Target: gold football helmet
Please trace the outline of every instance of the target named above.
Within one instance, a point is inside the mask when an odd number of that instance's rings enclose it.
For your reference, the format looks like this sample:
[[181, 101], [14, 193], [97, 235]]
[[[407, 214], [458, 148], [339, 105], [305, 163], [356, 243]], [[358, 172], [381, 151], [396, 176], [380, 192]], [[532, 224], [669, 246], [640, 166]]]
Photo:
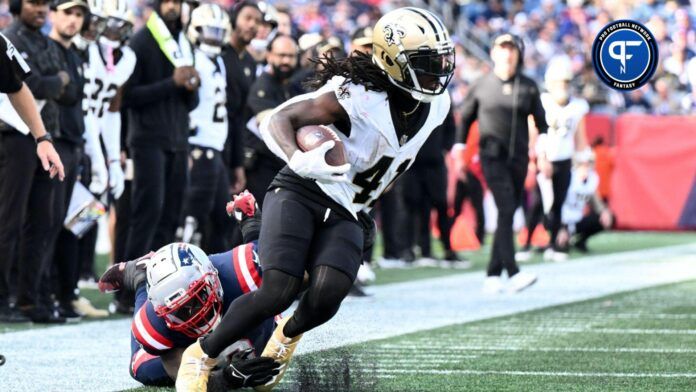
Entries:
[[216, 4], [212, 3], [206, 3], [195, 8], [191, 14], [191, 19], [186, 32], [187, 37], [189, 41], [207, 55], [212, 57], [220, 54], [222, 47], [231, 31], [231, 27], [229, 15], [223, 8]]
[[416, 100], [428, 102], [444, 92], [452, 77], [455, 66], [454, 61], [454, 46], [447, 30], [441, 20], [433, 12], [411, 6], [394, 10], [386, 14], [376, 23], [373, 34], [373, 62], [381, 68], [395, 86], [409, 93]]

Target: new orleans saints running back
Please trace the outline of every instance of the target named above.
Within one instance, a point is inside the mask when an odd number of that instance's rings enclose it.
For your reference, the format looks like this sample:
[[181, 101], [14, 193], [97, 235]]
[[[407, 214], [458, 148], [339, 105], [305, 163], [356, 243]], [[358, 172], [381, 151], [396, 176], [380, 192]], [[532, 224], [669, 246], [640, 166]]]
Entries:
[[[339, 60], [329, 57], [319, 60], [321, 66], [313, 82], [315, 92], [293, 98], [276, 109], [261, 125], [262, 137], [271, 150], [287, 163], [273, 181], [265, 198], [259, 255], [264, 272], [264, 283], [254, 295], [244, 295], [233, 302], [215, 331], [185, 351], [176, 381], [178, 391], [204, 391], [212, 361], [226, 346], [267, 317], [285, 311], [300, 292], [305, 270], [310, 274], [309, 285], [293, 315], [280, 321], [263, 354], [283, 364], [280, 374], [259, 390], [270, 390], [278, 384], [302, 334], [332, 319], [351, 287], [360, 264], [364, 237], [362, 226], [370, 226], [372, 221], [363, 217], [379, 196], [397, 176], [407, 169], [432, 131], [444, 121], [451, 104], [446, 89], [454, 70], [453, 44], [440, 19], [429, 11], [408, 7], [389, 12], [378, 21], [374, 29], [372, 56], [357, 53], [353, 56]], [[330, 140], [314, 150], [302, 152], [296, 144], [295, 132], [304, 125], [326, 124], [337, 132], [345, 146], [349, 162], [341, 166], [329, 166], [323, 156], [336, 143]]]

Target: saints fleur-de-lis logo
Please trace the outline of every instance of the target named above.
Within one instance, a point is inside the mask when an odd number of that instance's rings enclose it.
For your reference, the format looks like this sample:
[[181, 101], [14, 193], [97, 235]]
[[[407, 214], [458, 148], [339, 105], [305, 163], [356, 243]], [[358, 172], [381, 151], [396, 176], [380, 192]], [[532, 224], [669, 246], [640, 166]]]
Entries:
[[398, 35], [399, 40], [405, 36], [405, 31], [399, 26], [395, 24], [389, 24], [384, 27], [383, 31], [385, 34], [385, 40], [388, 46], [394, 45], [398, 42], [395, 41], [395, 34]]

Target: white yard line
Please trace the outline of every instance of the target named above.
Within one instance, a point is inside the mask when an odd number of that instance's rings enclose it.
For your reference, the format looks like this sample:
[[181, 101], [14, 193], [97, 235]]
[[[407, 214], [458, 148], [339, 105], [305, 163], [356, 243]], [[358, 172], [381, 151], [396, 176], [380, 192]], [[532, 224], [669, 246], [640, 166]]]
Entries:
[[[696, 373], [639, 373], [593, 372], [562, 372], [540, 371], [495, 371], [462, 369], [460, 370], [438, 370], [432, 369], [428, 370], [418, 369], [418, 373], [440, 375], [498, 375], [521, 376], [526, 376], [569, 377], [583, 377], [600, 378], [604, 377], [621, 378], [696, 378]], [[376, 369], [376, 373], [393, 374], [407, 374], [412, 375], [414, 371], [407, 369], [388, 369], [386, 370]]]
[[[482, 271], [370, 288], [371, 298], [346, 300], [337, 316], [328, 323], [306, 334], [298, 348], [299, 354], [431, 329], [443, 326], [517, 313], [534, 309], [584, 300], [618, 292], [685, 280], [696, 279], [696, 244], [581, 258], [566, 263], [523, 266], [524, 270], [536, 273], [540, 280], [533, 288], [516, 295], [485, 296], [479, 291], [484, 277]], [[27, 391], [107, 391], [120, 390], [139, 386], [128, 374], [130, 348], [129, 339], [130, 320], [125, 319], [22, 331], [0, 334], [0, 353], [7, 357], [7, 363], [0, 368], [0, 390]]]
[[[627, 353], [672, 354], [692, 354], [696, 353], [696, 349], [672, 348], [622, 348], [600, 347], [512, 347], [461, 345], [448, 345], [444, 344], [440, 345], [434, 343], [417, 347], [417, 353], [412, 353], [407, 351], [409, 357], [416, 356], [437, 356], [442, 357], [441, 353], [445, 352], [480, 351], [537, 352], [545, 352], [550, 353], [557, 352], [561, 353], [570, 352], [605, 353]], [[390, 345], [382, 344], [376, 348], [365, 351], [366, 355], [377, 354], [393, 355], [395, 353], [404, 353], [404, 346], [400, 345]]]

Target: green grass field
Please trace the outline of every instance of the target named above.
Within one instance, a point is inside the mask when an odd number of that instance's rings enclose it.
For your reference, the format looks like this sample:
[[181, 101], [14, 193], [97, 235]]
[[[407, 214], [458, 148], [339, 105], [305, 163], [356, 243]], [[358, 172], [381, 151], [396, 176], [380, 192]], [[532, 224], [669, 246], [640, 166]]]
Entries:
[[[492, 319], [455, 325], [297, 356], [279, 391], [610, 391], [696, 391], [696, 280], [680, 283], [615, 294], [601, 298]], [[694, 233], [649, 233], [613, 232], [599, 235], [590, 242], [591, 255], [610, 255], [616, 252], [646, 249], [696, 242]], [[484, 249], [466, 255], [474, 263], [470, 270], [424, 268], [377, 270], [377, 285], [445, 276], [485, 269], [489, 248]], [[92, 290], [83, 290], [82, 294], [104, 309], [112, 298]], [[0, 333], [39, 327], [28, 324], [12, 325], [0, 324]], [[130, 390], [141, 392], [170, 391], [174, 389], [142, 387]], [[99, 257], [97, 269], [100, 273], [106, 266], [106, 257]], [[543, 263], [540, 256], [535, 256], [529, 263]], [[434, 250], [437, 257], [442, 250], [436, 244]], [[583, 255], [571, 252], [571, 259]]]
[[[681, 283], [622, 293], [587, 301], [483, 321], [450, 326], [296, 357], [286, 378], [277, 390], [304, 392], [438, 391], [694, 391], [696, 384], [696, 281]], [[149, 392], [172, 390], [165, 388], [138, 388], [131, 391]]]
[[618, 294], [575, 304], [561, 306], [494, 319], [431, 330], [298, 357], [281, 390], [292, 391], [598, 391], [694, 391], [696, 387], [696, 281]]

